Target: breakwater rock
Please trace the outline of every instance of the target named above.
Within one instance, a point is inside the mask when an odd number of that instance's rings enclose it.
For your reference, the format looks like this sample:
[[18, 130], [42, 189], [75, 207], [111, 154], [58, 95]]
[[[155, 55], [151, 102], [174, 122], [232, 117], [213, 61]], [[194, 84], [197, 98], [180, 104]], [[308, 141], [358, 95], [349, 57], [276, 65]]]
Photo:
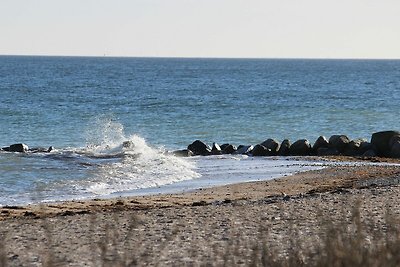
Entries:
[[0, 149], [2, 151], [10, 152], [27, 153], [48, 153], [55, 149], [54, 148], [53, 146], [48, 147], [50, 148], [37, 147], [33, 148], [29, 148], [28, 145], [27, 145], [23, 143], [16, 143], [18, 144], [13, 144], [7, 147], [4, 147]]
[[292, 143], [287, 138], [280, 143], [275, 139], [270, 138], [258, 144], [252, 145], [250, 144], [237, 146], [233, 144], [226, 143], [220, 146], [216, 143], [213, 143], [212, 147], [199, 140], [195, 141], [184, 150], [173, 152], [177, 155], [184, 156], [203, 155], [201, 156], [227, 154], [243, 154], [251, 156], [307, 156], [311, 155], [316, 156], [333, 156], [342, 155], [346, 156], [381, 157], [385, 157], [400, 158], [400, 131], [380, 131], [372, 134], [370, 143], [367, 139], [356, 139], [352, 140], [346, 135], [333, 135], [328, 139], [324, 136], [319, 136], [313, 144], [308, 140], [304, 139], [300, 139]]

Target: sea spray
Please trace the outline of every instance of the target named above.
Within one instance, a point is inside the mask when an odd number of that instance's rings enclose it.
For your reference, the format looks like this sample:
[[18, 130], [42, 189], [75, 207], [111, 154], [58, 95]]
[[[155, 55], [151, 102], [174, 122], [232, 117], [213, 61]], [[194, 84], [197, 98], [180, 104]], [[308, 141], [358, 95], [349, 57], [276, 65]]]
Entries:
[[152, 148], [146, 143], [145, 139], [135, 134], [128, 136], [125, 135], [123, 125], [112, 118], [104, 116], [94, 119], [95, 124], [91, 124], [87, 131], [87, 148], [80, 152], [91, 158], [106, 159], [111, 159], [108, 161], [103, 161], [101, 165], [93, 171], [87, 190], [92, 193], [101, 195], [130, 190], [160, 186], [189, 179], [197, 178], [201, 175], [195, 172], [195, 165], [185, 160], [166, 153], [161, 149]]

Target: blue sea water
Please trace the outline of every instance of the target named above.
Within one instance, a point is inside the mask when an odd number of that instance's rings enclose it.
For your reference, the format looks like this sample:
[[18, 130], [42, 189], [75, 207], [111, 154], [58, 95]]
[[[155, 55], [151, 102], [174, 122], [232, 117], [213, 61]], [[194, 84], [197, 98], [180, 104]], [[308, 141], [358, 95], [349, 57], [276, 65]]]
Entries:
[[[22, 142], [31, 146], [53, 146], [57, 149], [49, 155], [26, 155], [0, 152], [0, 204], [35, 202], [45, 200], [66, 199], [111, 194], [196, 179], [209, 173], [211, 166], [205, 159], [178, 159], [166, 156], [161, 151], [184, 148], [194, 140], [200, 139], [210, 143], [256, 144], [268, 138], [297, 140], [304, 137], [313, 142], [319, 135], [346, 134], [353, 138], [370, 138], [372, 132], [389, 129], [400, 129], [398, 104], [400, 99], [400, 60], [394, 60], [215, 59], [70, 57], [0, 56], [0, 147]], [[134, 140], [134, 147], [127, 148], [120, 145], [127, 140]], [[236, 158], [231, 161], [232, 169], [239, 169]]]

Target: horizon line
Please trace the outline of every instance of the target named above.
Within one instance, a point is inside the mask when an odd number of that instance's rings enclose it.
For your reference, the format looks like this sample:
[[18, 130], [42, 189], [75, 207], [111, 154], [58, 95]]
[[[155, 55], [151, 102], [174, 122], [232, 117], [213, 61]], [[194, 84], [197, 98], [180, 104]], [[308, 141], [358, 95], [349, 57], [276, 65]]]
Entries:
[[99, 55], [64, 55], [42, 54], [0, 54], [0, 57], [60, 57], [83, 58], [138, 58], [171, 59], [237, 59], [260, 60], [400, 60], [400, 58], [385, 58], [373, 57], [369, 58], [345, 57], [336, 57], [338, 58], [330, 57], [227, 57], [223, 56], [219, 57], [211, 56], [210, 57], [206, 56], [131, 56], [105, 55], [107, 54]]

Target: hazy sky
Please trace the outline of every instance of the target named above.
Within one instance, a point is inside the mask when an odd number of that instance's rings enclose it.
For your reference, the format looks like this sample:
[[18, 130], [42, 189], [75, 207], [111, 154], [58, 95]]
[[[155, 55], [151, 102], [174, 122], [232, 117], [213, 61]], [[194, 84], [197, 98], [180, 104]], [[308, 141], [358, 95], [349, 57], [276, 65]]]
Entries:
[[0, 0], [0, 54], [59, 55], [117, 56], [160, 56], [183, 57], [237, 57], [288, 58], [400, 58], [400, 0], [211, 0]]

